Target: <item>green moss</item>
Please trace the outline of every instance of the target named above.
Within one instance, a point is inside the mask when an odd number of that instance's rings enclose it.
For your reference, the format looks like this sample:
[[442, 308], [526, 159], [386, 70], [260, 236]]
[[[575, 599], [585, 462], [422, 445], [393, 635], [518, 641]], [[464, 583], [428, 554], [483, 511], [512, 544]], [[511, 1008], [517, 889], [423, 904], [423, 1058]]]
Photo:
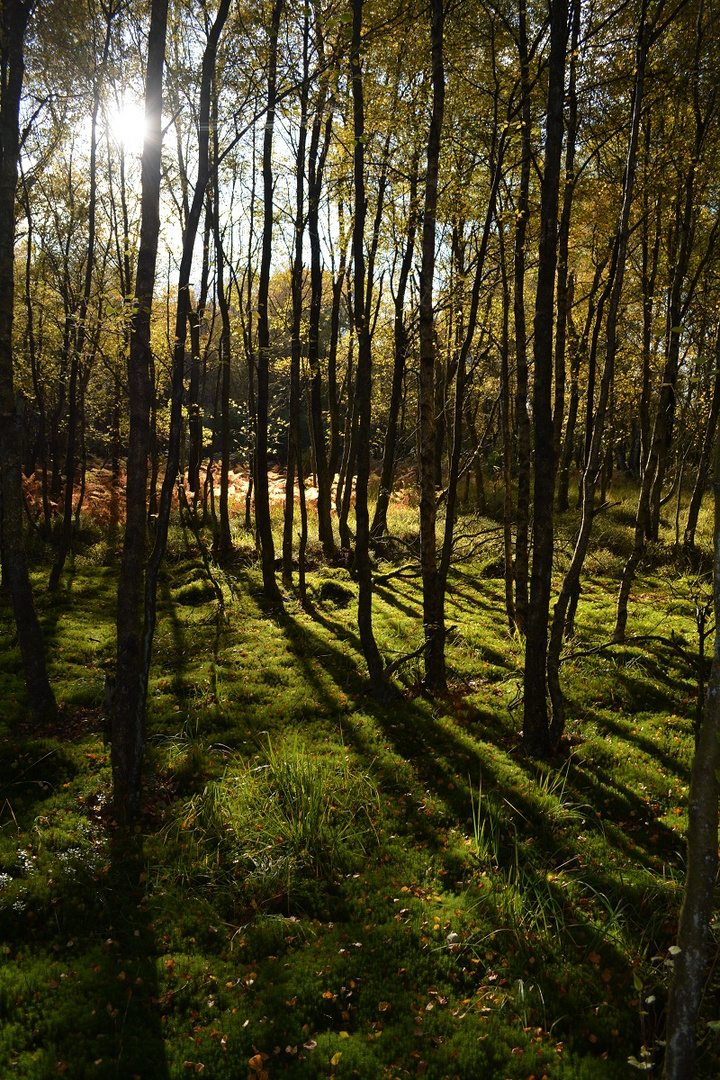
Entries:
[[[628, 1076], [627, 1059], [647, 1045], [658, 1060], [669, 969], [665, 964], [680, 900], [695, 691], [691, 666], [658, 638], [672, 631], [693, 649], [696, 576], [664, 547], [650, 552], [631, 596], [630, 631], [646, 639], [594, 651], [608, 642], [619, 567], [627, 549], [627, 522], [612, 511], [599, 517], [576, 621], [561, 670], [567, 702], [567, 743], [558, 762], [536, 763], [524, 756], [518, 737], [523, 642], [507, 635], [502, 582], [486, 574], [499, 555], [493, 539], [453, 567], [448, 594], [450, 695], [432, 701], [418, 693], [419, 660], [400, 668], [406, 696], [384, 709], [368, 696], [355, 609], [356, 586], [346, 569], [325, 567], [307, 574], [313, 609], [265, 603], [249, 540], [221, 582], [227, 601], [222, 616], [190, 536], [175, 528], [161, 586], [148, 712], [145, 819], [130, 847], [120, 847], [109, 808], [110, 758], [99, 737], [104, 661], [113, 657], [116, 569], [97, 537], [76, 555], [57, 595], [37, 594], [62, 716], [55, 730], [39, 730], [28, 717], [10, 609], [0, 597], [0, 939], [0, 1076], [147, 1077], [245, 1077], [259, 1052], [271, 1077], [398, 1077], [607, 1080]], [[418, 649], [422, 639], [422, 594], [406, 546], [385, 549], [373, 610], [378, 644], [388, 661]], [[715, 1077], [717, 1048], [709, 1036], [700, 1048], [700, 1076]], [[703, 1021], [716, 1019], [720, 1002], [714, 974], [703, 1004]], [[559, 521], [559, 551], [571, 550], [575, 513]], [[412, 534], [416, 515], [403, 510], [393, 534]], [[497, 525], [472, 518], [461, 524], [468, 537]]]

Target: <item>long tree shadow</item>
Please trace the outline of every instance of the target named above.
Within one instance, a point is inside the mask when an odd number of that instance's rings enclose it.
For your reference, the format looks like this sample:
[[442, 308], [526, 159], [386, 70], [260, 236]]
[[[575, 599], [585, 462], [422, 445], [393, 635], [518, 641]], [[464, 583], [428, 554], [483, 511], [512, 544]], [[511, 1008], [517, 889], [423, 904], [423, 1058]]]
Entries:
[[[0, 899], [0, 930], [6, 955], [0, 978], [0, 1020], [11, 1026], [15, 1036], [0, 1049], [1, 1075], [28, 1075], [24, 1069], [32, 1063], [31, 1075], [99, 1076], [105, 1080], [165, 1080], [169, 1076], [163, 1038], [153, 930], [145, 897], [145, 858], [142, 835], [133, 832], [123, 837], [113, 826], [102, 787], [78, 797], [72, 809], [53, 795], [50, 781], [66, 788], [80, 779], [58, 752], [39, 757], [28, 773], [34, 786], [14, 798], [11, 815], [3, 815], [2, 828], [13, 831], [18, 861], [10, 867], [5, 847]], [[78, 756], [98, 757], [97, 744], [83, 740], [74, 748]], [[45, 744], [37, 740], [24, 744], [32, 761]], [[9, 887], [15, 899], [10, 905], [3, 895]]]

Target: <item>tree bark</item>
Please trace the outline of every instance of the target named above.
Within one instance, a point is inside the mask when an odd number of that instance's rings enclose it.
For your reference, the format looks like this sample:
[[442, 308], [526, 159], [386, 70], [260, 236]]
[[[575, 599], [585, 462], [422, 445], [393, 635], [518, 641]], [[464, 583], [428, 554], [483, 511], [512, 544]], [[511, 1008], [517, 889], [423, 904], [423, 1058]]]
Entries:
[[129, 822], [138, 816], [141, 791], [141, 774], [145, 743], [145, 708], [147, 684], [141, 657], [142, 620], [140, 606], [143, 576], [147, 513], [147, 484], [151, 402], [152, 398], [150, 321], [154, 287], [160, 224], [159, 207], [160, 196], [162, 91], [168, 0], [153, 0], [149, 30], [145, 101], [145, 136], [142, 160], [142, 193], [140, 234], [128, 361], [128, 378], [130, 401], [130, 422], [126, 490], [126, 523], [118, 589], [116, 678], [112, 706], [112, 735], [111, 750], [114, 808], [120, 822]]
[[31, 711], [37, 720], [45, 721], [55, 716], [56, 706], [46, 669], [42, 631], [36, 614], [23, 542], [23, 506], [21, 454], [22, 406], [15, 398], [13, 360], [15, 198], [17, 184], [19, 149], [19, 111], [24, 71], [23, 45], [30, 11], [26, 5], [16, 0], [4, 0], [0, 17], [0, 55], [2, 78], [0, 85], [0, 502], [1, 514], [0, 529], [3, 581], [11, 596]]
[[366, 274], [364, 244], [366, 209], [365, 184], [365, 135], [364, 104], [361, 50], [363, 0], [353, 0], [352, 46], [350, 55], [353, 105], [354, 164], [354, 196], [353, 253], [354, 281], [353, 311], [358, 345], [355, 395], [358, 419], [357, 431], [356, 522], [355, 564], [359, 586], [358, 609], [358, 625], [362, 649], [368, 668], [371, 685], [376, 694], [383, 696], [387, 693], [387, 682], [372, 626], [372, 584], [369, 547], [370, 532], [368, 503], [367, 499], [370, 465], [371, 375], [371, 339], [366, 289]]
[[420, 276], [419, 327], [420, 347], [419, 400], [419, 426], [420, 537], [423, 596], [423, 622], [425, 641], [425, 683], [429, 690], [442, 692], [446, 689], [444, 597], [437, 565], [436, 523], [437, 511], [436, 484], [436, 451], [437, 429], [435, 403], [435, 376], [436, 354], [434, 329], [433, 288], [435, 269], [436, 217], [440, 149], [444, 110], [445, 86], [443, 47], [444, 13], [443, 0], [431, 0], [432, 83], [433, 91], [431, 120], [427, 143], [427, 160], [422, 235], [422, 256]]
[[[673, 978], [668, 1007], [665, 1060], [663, 1074], [664, 1080], [692, 1080], [695, 1074], [696, 1031], [698, 1011], [705, 985], [707, 961], [707, 939], [709, 923], [713, 913], [718, 860], [718, 827], [720, 756], [720, 633], [716, 631], [715, 648], [700, 736], [693, 761], [689, 797], [689, 823], [687, 841], [687, 869], [683, 902], [678, 929], [677, 951], [673, 961]], [[715, 498], [714, 561], [714, 603], [716, 627], [720, 626], [720, 453], [716, 450], [714, 486]]]
[[418, 219], [417, 191], [419, 159], [416, 151], [410, 166], [410, 184], [407, 234], [394, 302], [393, 345], [393, 371], [387, 425], [384, 442], [378, 494], [371, 531], [372, 539], [378, 541], [387, 532], [387, 512], [394, 479], [399, 417], [405, 375], [408, 346], [408, 334], [405, 318], [405, 301], [408, 283], [413, 262]]
[[257, 309], [257, 353], [258, 357], [256, 411], [255, 480], [255, 506], [256, 522], [260, 545], [264, 595], [273, 601], [281, 599], [275, 576], [275, 555], [270, 512], [268, 473], [268, 426], [270, 339], [268, 309], [268, 300], [273, 230], [273, 179], [272, 160], [273, 134], [277, 96], [277, 62], [279, 29], [284, 0], [274, 0], [269, 44], [266, 117], [263, 147], [263, 205], [264, 209], [261, 260], [258, 288]]
[[540, 236], [534, 326], [534, 367], [533, 422], [534, 438], [533, 555], [526, 635], [523, 738], [526, 747], [533, 756], [545, 755], [551, 748], [546, 693], [546, 663], [553, 549], [553, 509], [555, 454], [552, 399], [555, 276], [557, 256], [558, 208], [564, 121], [563, 112], [566, 51], [568, 32], [568, 0], [552, 0], [551, 13], [549, 72], [544, 166], [541, 193]]
[[713, 392], [710, 410], [705, 428], [696, 478], [690, 502], [684, 534], [684, 546], [690, 549], [694, 547], [695, 535], [702, 499], [707, 481], [708, 466], [710, 462], [713, 443], [716, 437], [718, 418], [720, 414], [720, 327], [717, 334], [715, 350], [715, 358], [716, 372], [713, 387]]
[[579, 591], [581, 574], [588, 548], [594, 516], [595, 489], [602, 462], [602, 451], [605, 419], [612, 389], [617, 349], [617, 325], [625, 272], [630, 219], [636, 171], [637, 150], [644, 95], [645, 72], [649, 45], [647, 28], [643, 17], [638, 34], [630, 133], [625, 169], [623, 195], [610, 274], [610, 291], [605, 333], [606, 343], [605, 360], [587, 460], [583, 476], [582, 518], [570, 565], [565, 575], [554, 610], [547, 656], [547, 681], [552, 707], [552, 718], [550, 726], [550, 744], [552, 749], [557, 750], [565, 728], [564, 702], [559, 679], [560, 656], [565, 629], [568, 608]]
[[[305, 222], [305, 162], [308, 122], [309, 70], [309, 12], [306, 4], [305, 9], [303, 37], [303, 76], [299, 92], [300, 120], [296, 158], [295, 180], [296, 184], [294, 231], [295, 242], [291, 265], [291, 308], [290, 381], [289, 416], [282, 559], [282, 576], [284, 587], [292, 587], [293, 532], [294, 514], [294, 481], [296, 468], [300, 463], [302, 451], [300, 440], [300, 369], [302, 353], [301, 329], [303, 305], [303, 253]], [[298, 485], [304, 482], [302, 468], [298, 467]]]
[[[319, 356], [320, 321], [323, 284], [319, 227], [319, 211], [325, 161], [329, 147], [333, 117], [333, 104], [326, 104], [326, 92], [323, 86], [317, 105], [312, 129], [308, 159], [308, 233], [310, 245], [310, 306], [308, 324], [308, 363], [310, 374], [311, 423], [316, 466], [318, 497], [317, 501], [318, 533], [325, 557], [331, 560], [336, 553], [331, 514], [333, 477], [330, 468], [322, 404], [322, 378]], [[320, 147], [323, 111], [327, 108], [322, 142]]]
[[525, 299], [525, 252], [529, 214], [529, 190], [531, 159], [531, 130], [530, 85], [526, 0], [519, 0], [518, 46], [521, 75], [521, 160], [514, 251], [514, 283], [513, 310], [515, 337], [516, 366], [515, 415], [517, 430], [517, 495], [515, 561], [515, 627], [521, 634], [526, 631], [528, 610], [530, 477], [531, 434], [528, 410], [528, 374]]

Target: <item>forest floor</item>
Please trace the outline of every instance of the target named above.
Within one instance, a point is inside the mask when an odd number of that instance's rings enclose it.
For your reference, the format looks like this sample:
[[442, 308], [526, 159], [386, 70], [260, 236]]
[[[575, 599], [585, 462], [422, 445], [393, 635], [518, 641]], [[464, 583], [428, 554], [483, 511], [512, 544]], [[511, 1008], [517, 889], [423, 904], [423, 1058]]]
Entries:
[[[306, 609], [289, 593], [281, 606], [264, 601], [251, 538], [236, 530], [236, 558], [212, 572], [224, 598], [220, 605], [191, 531], [174, 526], [163, 576], [149, 700], [144, 817], [133, 837], [121, 836], [110, 814], [110, 748], [103, 739], [104, 677], [113, 657], [119, 535], [85, 522], [57, 594], [46, 592], [51, 550], [33, 537], [34, 580], [61, 717], [52, 729], [39, 729], [28, 717], [9, 602], [0, 596], [0, 1077], [173, 1080], [198, 1074], [216, 1080], [334, 1077], [514, 1080], [624, 1078], [658, 1066], [684, 867], [684, 837], [697, 696], [697, 611], [710, 596], [709, 553], [691, 561], [674, 550], [671, 523], [648, 553], [633, 591], [627, 645], [609, 646], [618, 578], [628, 551], [635, 491], [629, 486], [613, 489], [613, 507], [598, 518], [572, 639], [561, 669], [568, 714], [567, 737], [557, 758], [541, 763], [526, 756], [520, 739], [523, 642], [507, 634], [498, 521], [469, 514], [459, 522], [459, 545], [448, 594], [450, 693], [435, 699], [422, 694], [418, 659], [399, 667], [399, 701], [382, 707], [369, 696], [357, 630], [356, 586], [346, 569], [326, 567], [312, 545]], [[391, 521], [403, 567], [387, 553], [376, 565], [375, 632], [388, 662], [418, 649], [422, 625], [420, 580], [408, 554], [416, 535], [416, 511], [404, 500]], [[720, 923], [712, 926], [712, 961], [699, 1029], [700, 1076], [719, 1075]], [[558, 576], [570, 558], [576, 515], [558, 520]]]

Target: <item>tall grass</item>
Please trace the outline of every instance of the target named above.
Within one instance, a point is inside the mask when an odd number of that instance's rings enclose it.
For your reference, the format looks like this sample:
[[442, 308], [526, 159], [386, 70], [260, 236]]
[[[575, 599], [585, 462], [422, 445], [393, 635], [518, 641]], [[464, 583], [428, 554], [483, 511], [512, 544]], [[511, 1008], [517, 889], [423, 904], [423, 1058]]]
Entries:
[[230, 885], [250, 906], [301, 905], [317, 894], [308, 882], [332, 883], [337, 875], [348, 872], [377, 842], [374, 824], [379, 805], [378, 794], [371, 777], [353, 768], [345, 752], [322, 756], [309, 753], [295, 741], [279, 747], [268, 740], [262, 759], [244, 767], [229, 765], [221, 779], [209, 783], [183, 806], [181, 815], [168, 832], [177, 841], [180, 836], [187, 855], [183, 860], [189, 878], [226, 891]]

